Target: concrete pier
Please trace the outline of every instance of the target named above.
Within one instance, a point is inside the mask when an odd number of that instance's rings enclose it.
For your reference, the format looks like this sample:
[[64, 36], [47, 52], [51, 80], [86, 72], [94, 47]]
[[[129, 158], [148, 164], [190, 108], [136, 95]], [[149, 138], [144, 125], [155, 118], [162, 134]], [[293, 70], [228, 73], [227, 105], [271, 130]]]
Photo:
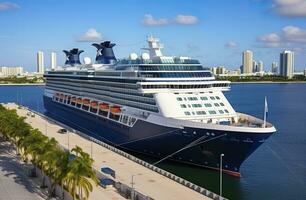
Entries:
[[[76, 145], [80, 146], [84, 151], [91, 155], [94, 160], [94, 166], [96, 170], [100, 171], [101, 167], [108, 167], [116, 171], [116, 178], [115, 180], [127, 185], [131, 186], [138, 192], [154, 199], [176, 200], [183, 199], [201, 200], [205, 199], [220, 199], [216, 194], [210, 193], [212, 198], [207, 197], [200, 193], [162, 175], [127, 158], [112, 151], [111, 150], [84, 138], [77, 134], [70, 132], [63, 134], [58, 133], [59, 129], [64, 128], [58, 123], [57, 123], [37, 114], [33, 117], [26, 115], [30, 111], [23, 107], [18, 107], [15, 103], [5, 104], [5, 106], [10, 109], [16, 109], [18, 115], [27, 117], [26, 122], [30, 124], [33, 128], [37, 128], [44, 134], [57, 140], [59, 144], [67, 148], [71, 149]], [[123, 197], [119, 195], [115, 189], [104, 189], [99, 186], [94, 188], [94, 190], [90, 195], [90, 199], [123, 199]]]

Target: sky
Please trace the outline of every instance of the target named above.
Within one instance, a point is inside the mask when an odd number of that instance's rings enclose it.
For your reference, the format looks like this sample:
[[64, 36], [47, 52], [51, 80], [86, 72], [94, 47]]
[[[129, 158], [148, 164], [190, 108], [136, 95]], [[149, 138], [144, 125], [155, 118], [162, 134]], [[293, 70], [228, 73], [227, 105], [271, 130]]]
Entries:
[[264, 61], [265, 70], [270, 70], [272, 61], [279, 61], [279, 52], [286, 50], [291, 50], [295, 52], [295, 67], [297, 72], [306, 68], [306, 0], [182, 0], [50, 0], [14, 0], [0, 1], [0, 66], [22, 66], [29, 71], [36, 71], [36, 53], [40, 50], [45, 53], [45, 65], [48, 69], [50, 65], [50, 55], [53, 51], [57, 53], [58, 65], [63, 65], [65, 58], [62, 50], [66, 49], [79, 48], [85, 51], [81, 55], [81, 59], [85, 56], [95, 58], [95, 48], [90, 45], [94, 42], [100, 42], [108, 39], [117, 44], [114, 49], [117, 58], [127, 57], [132, 52], [139, 54], [144, 51], [140, 49], [146, 46], [146, 36], [151, 35], [158, 37], [165, 46], [162, 52], [166, 55], [189, 56], [200, 60], [205, 67], [220, 66], [225, 66], [231, 69], [237, 69], [241, 64], [241, 53], [245, 50], [253, 50], [255, 59]]

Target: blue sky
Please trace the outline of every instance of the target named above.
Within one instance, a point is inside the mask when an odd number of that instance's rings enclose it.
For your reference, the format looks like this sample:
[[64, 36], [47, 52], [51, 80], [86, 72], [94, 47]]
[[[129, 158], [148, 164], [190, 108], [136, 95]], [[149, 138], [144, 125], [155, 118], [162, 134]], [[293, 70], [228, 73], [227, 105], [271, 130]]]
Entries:
[[270, 70], [271, 62], [279, 60], [279, 53], [286, 49], [295, 50], [296, 70], [306, 69], [306, 0], [192, 0], [188, 1], [174, 0], [94, 0], [87, 1], [75, 0], [61, 1], [57, 0], [17, 0], [0, 2], [0, 24], [1, 28], [0, 35], [0, 66], [9, 66], [20, 65], [31, 71], [36, 70], [36, 53], [39, 49], [45, 52], [45, 66], [50, 66], [50, 52], [55, 51], [58, 55], [58, 64], [62, 65], [65, 59], [62, 50], [78, 47], [86, 51], [81, 56], [95, 57], [95, 49], [89, 45], [94, 41], [110, 40], [117, 44], [115, 51], [117, 57], [127, 57], [130, 52], [142, 53], [140, 48], [146, 46], [145, 39], [149, 33], [159, 37], [165, 45], [164, 54], [171, 55], [185, 55], [197, 58], [206, 66], [214, 66], [223, 65], [233, 69], [238, 68], [241, 64], [241, 51], [248, 49], [254, 51], [254, 59], [264, 61], [266, 71]]

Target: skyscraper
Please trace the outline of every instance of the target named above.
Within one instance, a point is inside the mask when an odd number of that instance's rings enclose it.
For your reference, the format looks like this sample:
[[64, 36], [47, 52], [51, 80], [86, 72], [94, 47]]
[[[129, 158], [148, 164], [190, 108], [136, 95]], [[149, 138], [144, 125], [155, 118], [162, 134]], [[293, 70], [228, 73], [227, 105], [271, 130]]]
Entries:
[[252, 69], [253, 73], [257, 72], [257, 63], [254, 59], [253, 62], [253, 68]]
[[55, 52], [51, 52], [51, 69], [54, 70], [57, 66], [57, 56]]
[[38, 51], [37, 56], [37, 72], [41, 74], [45, 73], [44, 72], [44, 53], [42, 51]]
[[294, 69], [294, 52], [286, 50], [280, 54], [280, 74], [281, 76], [285, 76], [290, 79], [291, 78], [293, 77]]
[[259, 72], [263, 72], [264, 70], [264, 66], [263, 61], [258, 61], [257, 64], [257, 70], [255, 71]]
[[249, 50], [247, 50], [242, 53], [242, 73], [247, 74], [248, 74], [252, 73], [253, 65], [253, 52]]
[[272, 62], [271, 68], [271, 72], [275, 75], [278, 74], [278, 63], [276, 62]]

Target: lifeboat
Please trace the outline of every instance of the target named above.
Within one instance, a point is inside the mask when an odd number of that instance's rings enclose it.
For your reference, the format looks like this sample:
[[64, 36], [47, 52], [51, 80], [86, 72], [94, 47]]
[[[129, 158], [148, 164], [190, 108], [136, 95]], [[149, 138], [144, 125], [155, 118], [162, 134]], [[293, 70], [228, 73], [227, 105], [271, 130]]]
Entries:
[[82, 104], [82, 98], [77, 98], [77, 102], [78, 104]]
[[64, 97], [64, 95], [62, 94], [60, 94], [60, 99], [63, 99]]
[[75, 103], [76, 101], [76, 97], [72, 97], [71, 100], [71, 102]]
[[61, 95], [58, 93], [56, 93], [55, 96], [58, 97]]
[[112, 112], [110, 113], [115, 113], [116, 114], [121, 112], [121, 110], [120, 106], [115, 105], [113, 106], [112, 106], [110, 110]]
[[109, 104], [105, 103], [101, 103], [99, 106], [100, 109], [104, 110], [108, 110], [109, 108]]
[[90, 100], [88, 99], [83, 99], [83, 104], [85, 105], [89, 105], [90, 104]]
[[91, 108], [95, 108], [95, 110], [98, 106], [98, 102], [96, 101], [92, 101], [90, 105], [91, 105]]

